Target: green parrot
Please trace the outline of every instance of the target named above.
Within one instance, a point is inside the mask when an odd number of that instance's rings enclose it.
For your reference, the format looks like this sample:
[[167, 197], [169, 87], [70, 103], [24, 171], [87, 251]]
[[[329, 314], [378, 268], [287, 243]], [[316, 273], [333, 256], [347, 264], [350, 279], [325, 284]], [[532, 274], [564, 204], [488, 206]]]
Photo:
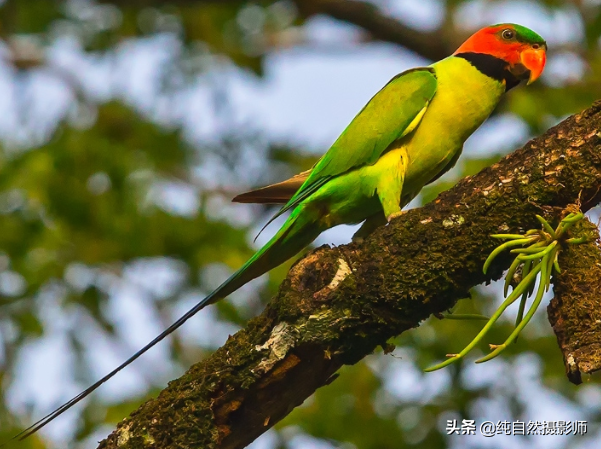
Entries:
[[143, 348], [114, 370], [74, 398], [21, 433], [19, 437], [24, 438], [38, 430], [85, 397], [175, 330], [204, 307], [226, 297], [248, 282], [286, 261], [310, 244], [320, 233], [336, 225], [365, 223], [359, 231], [359, 236], [399, 215], [403, 207], [420, 192], [423, 186], [437, 179], [455, 165], [461, 153], [464, 142], [490, 115], [505, 92], [527, 79], [529, 84], [541, 75], [546, 61], [546, 43], [539, 35], [527, 28], [514, 24], [499, 24], [479, 30], [460, 46], [454, 54], [429, 66], [411, 69], [396, 76], [378, 92], [356, 116], [340, 136], [312, 169], [283, 182], [238, 196], [233, 200], [241, 202], [285, 203], [274, 219], [290, 210], [290, 215], [278, 232], [237, 271], [214, 291]]

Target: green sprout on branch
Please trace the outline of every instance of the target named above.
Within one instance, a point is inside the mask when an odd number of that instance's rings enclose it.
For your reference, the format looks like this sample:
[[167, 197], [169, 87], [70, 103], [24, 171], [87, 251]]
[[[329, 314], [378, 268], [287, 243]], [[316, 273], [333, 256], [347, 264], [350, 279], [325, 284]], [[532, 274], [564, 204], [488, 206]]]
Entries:
[[[505, 301], [498, 308], [475, 338], [459, 354], [448, 354], [448, 359], [441, 363], [424, 370], [428, 372], [434, 371], [456, 362], [462, 358], [480, 342], [498, 319], [508, 307], [521, 297], [514, 330], [502, 345], [489, 345], [492, 352], [476, 361], [480, 363], [493, 359], [509, 346], [508, 345], [516, 340], [519, 334], [532, 318], [538, 307], [545, 292], [549, 290], [553, 269], [557, 274], [561, 272], [558, 261], [558, 255], [561, 248], [560, 241], [569, 244], [581, 244], [587, 241], [587, 237], [573, 238], [566, 238], [566, 232], [585, 216], [580, 212], [568, 214], [554, 230], [544, 218], [538, 215], [536, 217], [542, 225], [542, 230], [529, 230], [524, 235], [518, 234], [493, 234], [493, 238], [507, 241], [499, 246], [492, 252], [484, 263], [483, 270], [485, 274], [496, 256], [508, 249], [516, 256], [505, 277], [504, 290]], [[521, 267], [521, 279], [513, 289], [511, 294], [507, 296], [508, 291], [514, 277]], [[524, 317], [527, 299], [533, 294], [540, 273], [540, 277], [535, 297], [528, 311]]]

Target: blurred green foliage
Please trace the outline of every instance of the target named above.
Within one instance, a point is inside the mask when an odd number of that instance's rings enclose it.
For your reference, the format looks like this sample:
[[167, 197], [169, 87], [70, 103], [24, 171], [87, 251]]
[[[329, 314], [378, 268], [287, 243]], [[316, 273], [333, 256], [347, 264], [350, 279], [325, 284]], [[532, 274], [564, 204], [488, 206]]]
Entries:
[[[205, 81], [234, 69], [262, 81], [271, 54], [305, 47], [305, 53], [320, 52], [319, 44], [310, 44], [308, 26], [320, 11], [319, 0], [269, 1], [122, 0], [118, 2], [6, 0], [0, 4], [0, 33], [4, 57], [0, 71], [14, 104], [0, 103], [8, 124], [0, 151], [0, 442], [7, 439], [133, 352], [132, 335], [114, 311], [120, 290], [138, 279], [130, 274], [142, 265], [144, 276], [160, 284], [164, 270], [176, 274], [177, 282], [141, 288], [142, 303], [163, 327], [181, 314], [190, 298], [206, 293], [253, 253], [252, 235], [272, 209], [229, 204], [230, 196], [251, 186], [280, 180], [311, 166], [317, 155], [293, 142], [274, 139], [257, 123], [238, 123], [228, 97], [217, 83], [206, 82], [216, 123], [211, 138], [195, 136], [196, 117], [183, 117], [176, 104]], [[566, 381], [558, 347], [543, 314], [501, 358], [487, 365], [472, 367], [472, 359], [435, 374], [423, 374], [420, 369], [465, 346], [479, 328], [477, 323], [432, 320], [396, 339], [397, 355], [376, 354], [355, 366], [344, 368], [333, 385], [323, 388], [277, 426], [265, 444], [282, 448], [302, 447], [302, 435], [316, 438], [304, 446], [359, 448], [357, 449], [479, 447], [482, 441], [445, 434], [445, 419], [536, 419], [548, 400], [571, 414], [554, 419], [587, 419], [591, 435], [601, 419], [600, 390], [596, 377], [579, 389]], [[601, 97], [601, 14], [598, 1], [431, 1], [423, 6], [444, 11], [438, 25], [450, 39], [459, 43], [472, 29], [460, 20], [471, 8], [479, 14], [527, 5], [531, 19], [545, 24], [552, 35], [560, 27], [563, 37], [550, 36], [549, 68], [543, 82], [513, 91], [500, 110], [523, 120], [532, 136]], [[214, 328], [174, 336], [162, 363], [174, 370], [147, 370], [136, 393], [126, 389], [106, 400], [101, 392], [88, 401], [82, 411], [70, 416], [71, 427], [34, 436], [17, 446], [25, 448], [90, 447], [144, 399], [157, 393], [170, 378], [214, 348], [216, 343], [194, 337]], [[101, 65], [131, 54], [133, 46], [161, 36], [167, 58], [151, 71], [159, 87], [135, 98], [128, 89], [128, 73], [107, 71], [106, 80], [86, 81], [86, 64], [59, 65], [53, 50], [65, 45]], [[28, 364], [25, 355], [35, 344], [53, 339], [60, 330], [72, 361], [63, 385], [57, 385], [52, 405], [27, 391]], [[232, 332], [261, 310], [287, 270], [288, 264], [271, 272], [267, 282], [259, 282], [214, 307], [213, 318]], [[420, 201], [429, 201], [457, 180], [499, 160], [512, 146], [497, 146], [462, 159], [454, 171], [423, 191]], [[480, 288], [473, 291], [473, 301], [461, 301], [458, 310], [488, 313], [498, 299], [494, 288]], [[99, 371], [95, 343], [109, 340], [117, 357]], [[52, 109], [53, 92], [42, 87], [55, 81], [70, 98], [65, 109]], [[510, 318], [490, 332], [491, 342], [501, 342], [511, 329]], [[408, 7], [407, 2], [372, 2], [382, 7], [381, 14]], [[560, 437], [553, 447], [574, 447], [586, 437]], [[357, 50], [372, 44], [359, 38], [350, 44]], [[485, 447], [518, 447], [504, 439]], [[34, 114], [36, 100], [43, 103], [42, 113]]]

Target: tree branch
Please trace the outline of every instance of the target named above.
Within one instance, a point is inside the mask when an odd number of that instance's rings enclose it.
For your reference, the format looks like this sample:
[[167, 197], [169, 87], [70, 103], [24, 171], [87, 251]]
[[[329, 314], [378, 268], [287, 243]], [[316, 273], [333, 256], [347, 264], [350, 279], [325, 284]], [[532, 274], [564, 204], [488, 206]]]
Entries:
[[[416, 30], [385, 14], [375, 5], [366, 1], [352, 0], [293, 0], [301, 16], [306, 17], [323, 14], [333, 18], [356, 26], [362, 29], [373, 39], [400, 45], [424, 57], [434, 61], [447, 57], [455, 50], [454, 46], [457, 42], [447, 36], [441, 36], [441, 31], [429, 32]], [[165, 0], [99, 0], [103, 3], [110, 3], [120, 6], [132, 6], [141, 8], [147, 6], [164, 6]], [[177, 6], [184, 6], [203, 3], [224, 4], [245, 4], [245, 0], [172, 0], [169, 4]]]
[[568, 379], [575, 384], [582, 384], [582, 373], [588, 374], [601, 369], [601, 252], [598, 228], [586, 218], [577, 224], [572, 232], [576, 237], [585, 236], [589, 237], [589, 242], [581, 245], [566, 245], [559, 254], [559, 261], [562, 273], [554, 275], [553, 282], [554, 297], [548, 307], [548, 317], [555, 333], [562, 353]]
[[455, 49], [453, 40], [443, 38], [440, 31], [434, 32], [427, 32], [414, 29], [393, 18], [386, 15], [375, 5], [369, 2], [353, 0], [294, 0], [299, 12], [306, 17], [316, 14], [324, 14], [341, 21], [352, 24], [366, 31], [373, 39], [400, 45], [424, 57], [434, 61], [448, 57]]
[[342, 365], [355, 363], [398, 334], [417, 325], [431, 314], [447, 310], [473, 286], [499, 278], [511, 260], [507, 253], [496, 259], [487, 276], [481, 274], [484, 260], [497, 243], [489, 234], [501, 232], [520, 232], [539, 226], [534, 213], [542, 214], [556, 223], [563, 208], [581, 197], [583, 211], [597, 204], [601, 198], [601, 101], [581, 114], [571, 117], [491, 167], [472, 177], [465, 178], [430, 204], [410, 211], [387, 226], [378, 229], [361, 244], [351, 244], [333, 248], [325, 246], [312, 252], [293, 266], [276, 296], [261, 315], [249, 322], [247, 328], [230, 337], [224, 346], [169, 385], [156, 399], [148, 401], [122, 423], [98, 448], [175, 448], [194, 447], [231, 449], [244, 447], [284, 417], [317, 389], [331, 382]]

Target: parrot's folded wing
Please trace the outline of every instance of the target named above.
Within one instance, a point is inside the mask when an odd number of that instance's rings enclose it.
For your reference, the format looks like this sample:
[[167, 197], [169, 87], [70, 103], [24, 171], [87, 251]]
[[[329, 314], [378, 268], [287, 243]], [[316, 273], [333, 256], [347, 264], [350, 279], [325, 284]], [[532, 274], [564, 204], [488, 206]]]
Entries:
[[417, 127], [436, 91], [437, 81], [434, 69], [430, 67], [423, 67], [408, 70], [396, 76], [373, 97], [357, 115], [326, 153], [320, 159], [311, 170], [306, 180], [282, 208], [272, 218], [265, 226], [287, 211], [295, 207], [324, 185], [333, 177], [338, 176], [358, 167], [375, 164], [393, 142], [409, 134]]
[[375, 164], [392, 143], [410, 133], [417, 127], [436, 91], [437, 81], [434, 69], [430, 67], [422, 67], [408, 70], [396, 76], [374, 96], [356, 116], [330, 148], [315, 165], [305, 183], [295, 196], [301, 195], [303, 191], [322, 179], [339, 175], [358, 167]]
[[374, 164], [385, 151], [391, 143], [412, 131], [418, 123], [436, 91], [436, 78], [432, 68], [418, 68], [409, 70], [395, 77], [379, 92], [371, 100], [359, 113], [330, 149], [316, 164], [312, 169], [303, 172], [285, 181], [238, 195], [231, 201], [245, 203], [286, 204], [274, 218], [293, 207], [326, 182], [330, 177], [338, 175], [359, 166]]
[[277, 204], [285, 204], [296, 192], [310, 175], [311, 170], [307, 170], [284, 181], [261, 188], [240, 194], [232, 199], [233, 202], [244, 203]]

